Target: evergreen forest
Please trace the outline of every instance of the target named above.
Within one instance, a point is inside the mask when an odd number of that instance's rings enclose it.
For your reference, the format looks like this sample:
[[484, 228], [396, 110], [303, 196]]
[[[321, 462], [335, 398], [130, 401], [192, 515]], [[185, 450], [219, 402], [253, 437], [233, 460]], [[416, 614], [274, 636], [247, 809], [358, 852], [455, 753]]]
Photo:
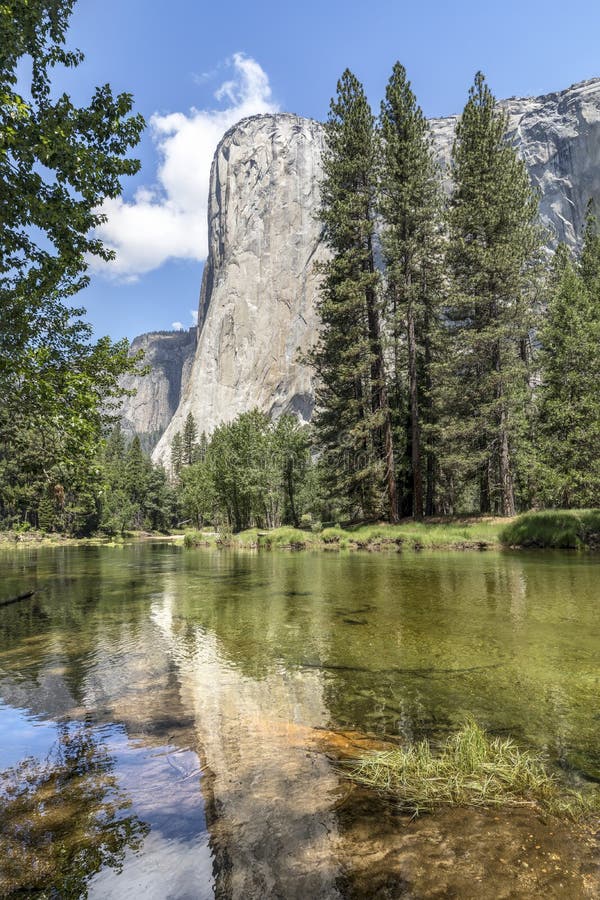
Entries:
[[[191, 414], [172, 443], [169, 467], [154, 466], [136, 435], [125, 435], [118, 420], [124, 374], [144, 375], [143, 359], [128, 355], [128, 343], [95, 338], [74, 298], [89, 281], [90, 258], [110, 259], [111, 253], [94, 235], [104, 199], [120, 196], [123, 178], [136, 173], [140, 163], [131, 156], [145, 126], [129, 95], [101, 85], [85, 108], [51, 90], [54, 67], [77, 67], [83, 56], [64, 46], [73, 0], [48, 5], [36, 0], [9, 14], [0, 7], [1, 83], [0, 100], [0, 309], [0, 525], [4, 530], [57, 532], [74, 535], [116, 534], [131, 530], [167, 531], [183, 524], [231, 531], [342, 522], [382, 522], [473, 514], [511, 517], [524, 510], [600, 507], [600, 239], [592, 199], [577, 251], [558, 245], [539, 223], [539, 197], [510, 139], [508, 118], [480, 72], [475, 76], [456, 130], [449, 169], [436, 159], [429, 128], [402, 64], [395, 64], [377, 115], [371, 109], [362, 85], [348, 69], [341, 75], [325, 126], [326, 147], [320, 218], [329, 259], [320, 265], [319, 337], [308, 359], [318, 377], [315, 416], [308, 427], [287, 414], [274, 421], [255, 409], [207, 434]], [[17, 74], [25, 57], [33, 62], [26, 93]]]

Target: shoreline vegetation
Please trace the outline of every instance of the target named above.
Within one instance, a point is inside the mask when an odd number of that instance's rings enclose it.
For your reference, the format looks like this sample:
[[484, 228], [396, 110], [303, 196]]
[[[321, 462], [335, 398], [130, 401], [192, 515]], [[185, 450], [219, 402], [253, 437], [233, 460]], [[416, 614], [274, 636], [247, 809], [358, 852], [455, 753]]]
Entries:
[[252, 550], [290, 550], [351, 551], [452, 550], [535, 549], [600, 550], [600, 509], [590, 510], [553, 510], [531, 511], [510, 519], [498, 517], [464, 517], [425, 519], [419, 522], [408, 519], [394, 526], [387, 523], [305, 528], [281, 527], [270, 529], [251, 528], [238, 532], [195, 529], [171, 533], [143, 531], [132, 531], [116, 537], [97, 536], [78, 538], [58, 533], [45, 533], [38, 531], [16, 532], [12, 531], [0, 532], [0, 548], [42, 546], [120, 546], [134, 542], [182, 542], [186, 548], [213, 547]]
[[338, 525], [312, 530], [283, 527], [267, 530], [252, 528], [236, 534], [196, 530], [185, 532], [184, 543], [187, 548], [216, 545], [250, 549], [325, 550], [364, 550], [371, 551], [411, 549], [482, 550], [508, 548], [519, 548], [600, 550], [600, 510], [546, 510], [529, 512], [511, 519], [492, 517], [463, 517], [451, 519], [434, 519], [418, 522], [408, 520], [397, 525], [381, 524], [352, 526], [344, 528]]

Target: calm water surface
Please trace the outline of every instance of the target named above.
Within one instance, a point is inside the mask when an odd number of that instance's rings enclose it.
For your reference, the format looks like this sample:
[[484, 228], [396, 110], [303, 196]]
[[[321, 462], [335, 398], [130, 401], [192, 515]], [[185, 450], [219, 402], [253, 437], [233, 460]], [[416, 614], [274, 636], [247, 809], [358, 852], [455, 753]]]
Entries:
[[[495, 733], [509, 733], [524, 745], [542, 749], [574, 779], [600, 780], [600, 561], [598, 557], [547, 553], [446, 553], [363, 554], [191, 551], [167, 544], [142, 544], [128, 547], [48, 548], [0, 552], [0, 600], [34, 587], [36, 598], [0, 609], [0, 788], [9, 799], [0, 822], [5, 838], [1, 893], [22, 888], [50, 897], [147, 898], [278, 897], [330, 898], [353, 896], [352, 857], [346, 835], [360, 825], [360, 811], [343, 812], [348, 786], [330, 755], [315, 747], [315, 729], [356, 730], [390, 738], [440, 737], [470, 714]], [[404, 896], [399, 886], [377, 896]]]

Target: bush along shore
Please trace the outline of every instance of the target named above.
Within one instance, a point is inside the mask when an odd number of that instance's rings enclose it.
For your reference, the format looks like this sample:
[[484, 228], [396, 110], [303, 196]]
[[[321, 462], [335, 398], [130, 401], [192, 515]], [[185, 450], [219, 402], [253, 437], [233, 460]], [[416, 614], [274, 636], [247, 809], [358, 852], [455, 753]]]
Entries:
[[600, 510], [586, 510], [556, 511], [531, 511], [511, 520], [494, 518], [464, 519], [445, 521], [409, 521], [395, 525], [370, 525], [317, 527], [313, 530], [284, 527], [267, 530], [252, 528], [238, 533], [195, 530], [186, 532], [184, 542], [187, 547], [216, 545], [253, 549], [280, 549], [365, 550], [436, 549], [481, 550], [505, 547], [555, 548], [564, 549], [600, 549]]
[[556, 510], [534, 511], [523, 514], [507, 524], [501, 530], [499, 535], [501, 542], [510, 546], [570, 549], [589, 549], [600, 550], [600, 509], [588, 510]]

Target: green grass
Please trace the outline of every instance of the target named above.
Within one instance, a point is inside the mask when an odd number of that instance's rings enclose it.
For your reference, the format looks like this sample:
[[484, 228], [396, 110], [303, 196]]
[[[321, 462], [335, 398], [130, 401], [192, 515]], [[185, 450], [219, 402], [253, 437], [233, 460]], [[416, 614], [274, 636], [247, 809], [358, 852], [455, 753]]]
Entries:
[[600, 809], [600, 800], [597, 789], [593, 795], [585, 796], [565, 786], [547, 771], [541, 754], [519, 749], [512, 739], [492, 738], [470, 718], [459, 731], [447, 738], [437, 751], [426, 741], [385, 752], [372, 753], [353, 763], [348, 772], [352, 780], [375, 790], [396, 802], [403, 811], [417, 815], [444, 807], [466, 806], [480, 807], [526, 806], [545, 810], [553, 814], [576, 819]]
[[305, 549], [318, 543], [318, 536], [311, 532], [287, 526], [283, 526], [275, 529], [265, 530], [253, 528], [234, 535], [233, 539], [234, 543], [266, 549], [270, 549], [275, 547], [282, 548]]
[[[317, 531], [284, 527], [268, 530], [252, 528], [231, 536], [231, 544], [247, 548], [326, 549], [364, 549], [368, 550], [409, 548], [413, 549], [478, 548], [497, 545], [499, 541], [500, 524], [492, 520], [457, 520], [450, 522], [408, 522], [397, 525], [367, 525], [344, 528], [336, 526]], [[185, 545], [191, 547], [215, 542], [213, 538], [197, 531], [186, 532]]]
[[[497, 519], [458, 519], [442, 521], [406, 521], [396, 525], [365, 525], [343, 528], [338, 525], [315, 531], [285, 527], [268, 530], [253, 528], [228, 537], [226, 544], [234, 546], [269, 549], [273, 548], [300, 549], [318, 548], [331, 550], [344, 549], [378, 550], [383, 549], [464, 549], [492, 547], [502, 544], [510, 546], [564, 548], [600, 547], [600, 510], [548, 510], [526, 513], [511, 521], [505, 523]], [[216, 543], [217, 539], [214, 534], [192, 531], [185, 534], [185, 545], [189, 547]]]
[[338, 527], [324, 529], [318, 536], [325, 545], [363, 549], [376, 549], [388, 547], [400, 548], [404, 546], [415, 549], [460, 548], [490, 546], [498, 543], [499, 525], [492, 521], [458, 521], [452, 522], [408, 522], [397, 525], [368, 525], [352, 527], [345, 529]]
[[527, 512], [508, 524], [500, 531], [500, 539], [503, 543], [513, 546], [552, 548], [573, 548], [600, 547], [600, 508], [590, 510], [548, 510]]
[[189, 549], [194, 547], [212, 545], [216, 543], [218, 537], [213, 533], [206, 533], [196, 529], [192, 530], [186, 531], [184, 535], [184, 546]]

